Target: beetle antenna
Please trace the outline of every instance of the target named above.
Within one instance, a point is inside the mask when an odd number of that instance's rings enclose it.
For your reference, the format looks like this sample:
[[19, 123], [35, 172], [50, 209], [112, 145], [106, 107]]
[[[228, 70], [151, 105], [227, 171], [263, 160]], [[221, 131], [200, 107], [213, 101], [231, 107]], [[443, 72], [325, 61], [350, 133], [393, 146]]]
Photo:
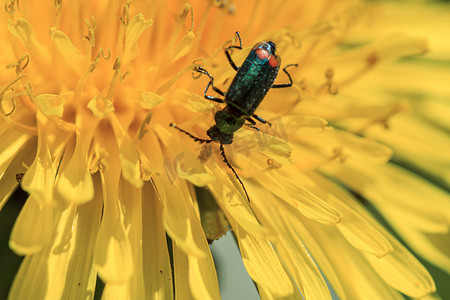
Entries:
[[201, 143], [209, 143], [213, 141], [211, 140], [210, 140], [199, 138], [184, 130], [180, 128], [174, 123], [170, 123], [169, 125], [174, 128], [187, 135], [195, 141]]
[[223, 160], [227, 165], [233, 172], [236, 178], [237, 178], [241, 185], [244, 191], [248, 201], [250, 204], [250, 199], [247, 192], [245, 187], [243, 183], [235, 170], [231, 165], [227, 159], [225, 154], [224, 149], [222, 144], [220, 144], [220, 148], [221, 154], [223, 158]]

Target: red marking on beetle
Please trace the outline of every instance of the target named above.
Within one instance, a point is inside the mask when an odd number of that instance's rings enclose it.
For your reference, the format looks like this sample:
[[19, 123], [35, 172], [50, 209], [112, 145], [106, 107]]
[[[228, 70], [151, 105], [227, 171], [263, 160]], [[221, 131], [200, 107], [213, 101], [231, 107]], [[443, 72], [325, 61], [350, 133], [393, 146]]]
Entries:
[[264, 49], [257, 49], [256, 51], [256, 55], [257, 54], [259, 59], [265, 59], [269, 58], [270, 55], [268, 51]]
[[275, 56], [271, 55], [269, 58], [269, 62], [270, 66], [274, 68], [278, 66], [278, 62]]
[[277, 67], [278, 65], [278, 64], [277, 60], [275, 56], [270, 54], [267, 50], [263, 49], [258, 49], [257, 48], [256, 53], [259, 59], [268, 59], [271, 67]]

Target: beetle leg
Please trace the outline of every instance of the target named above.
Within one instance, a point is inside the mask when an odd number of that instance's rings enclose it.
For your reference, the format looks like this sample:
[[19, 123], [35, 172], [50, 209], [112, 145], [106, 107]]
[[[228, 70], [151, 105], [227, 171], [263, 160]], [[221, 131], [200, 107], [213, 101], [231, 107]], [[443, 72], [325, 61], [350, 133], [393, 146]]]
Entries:
[[222, 96], [225, 96], [225, 93], [219, 89], [214, 86], [214, 79], [204, 68], [200, 67], [196, 67], [194, 70], [200, 73], [207, 75], [210, 79], [210, 80], [205, 89], [204, 94], [204, 98], [205, 98], [212, 101], [220, 103], [224, 103], [225, 101], [226, 100], [216, 97], [207, 95], [207, 92], [210, 87], [216, 92]]
[[245, 123], [244, 125], [250, 128], [254, 129], [258, 131], [259, 131], [261, 130], [253, 125], [256, 125], [256, 122], [250, 117], [244, 116], [243, 118], [250, 123]]
[[225, 53], [230, 64], [235, 71], [238, 71], [239, 67], [237, 66], [236, 65], [232, 59], [230, 53], [228, 52], [232, 49], [237, 49], [242, 50], [242, 43], [239, 32], [236, 32], [235, 34], [237, 37], [239, 41], [239, 46], [234, 45], [230, 46], [225, 49]]
[[293, 82], [290, 75], [287, 71], [286, 69], [289, 67], [294, 66], [299, 66], [296, 64], [289, 64], [283, 68], [283, 70], [286, 74], [288, 77], [290, 82], [289, 83], [281, 84], [274, 84], [270, 87], [273, 88], [282, 88], [291, 87], [293, 83]]
[[255, 114], [253, 114], [252, 117], [256, 119], [260, 122], [264, 124], [269, 124], [271, 126], [273, 125], [269, 122], [265, 120], [259, 116]]
[[250, 128], [255, 130], [259, 131], [261, 130], [257, 127], [253, 126], [249, 123], [245, 123], [244, 125]]

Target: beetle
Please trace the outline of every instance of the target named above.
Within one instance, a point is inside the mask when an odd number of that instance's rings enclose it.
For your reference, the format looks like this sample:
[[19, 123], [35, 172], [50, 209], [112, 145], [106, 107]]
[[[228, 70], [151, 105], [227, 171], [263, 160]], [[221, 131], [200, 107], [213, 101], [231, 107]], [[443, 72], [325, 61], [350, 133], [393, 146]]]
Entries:
[[[232, 68], [237, 72], [226, 93], [214, 86], [214, 77], [210, 75], [208, 71], [201, 67], [195, 67], [194, 71], [205, 75], [209, 77], [209, 81], [204, 92], [204, 98], [219, 103], [224, 103], [227, 105], [221, 110], [216, 112], [214, 116], [215, 124], [207, 130], [207, 134], [211, 139], [205, 139], [199, 138], [180, 128], [174, 123], [169, 124], [173, 127], [186, 134], [197, 142], [204, 143], [216, 142], [220, 143], [220, 152], [223, 160], [233, 172], [243, 188], [249, 203], [250, 199], [244, 186], [238, 175], [227, 159], [224, 151], [223, 144], [232, 144], [234, 133], [245, 125], [254, 129], [259, 130], [256, 126], [256, 120], [262, 123], [271, 125], [270, 123], [254, 113], [257, 108], [271, 88], [284, 88], [291, 87], [293, 83], [290, 75], [286, 69], [297, 64], [289, 64], [282, 69], [289, 79], [289, 83], [279, 84], [273, 84], [276, 78], [281, 64], [281, 59], [276, 53], [276, 45], [271, 41], [261, 41], [253, 46], [249, 54], [240, 67], [236, 65], [231, 57], [230, 50], [235, 49], [242, 50], [242, 42], [239, 32], [236, 32], [236, 36], [239, 41], [239, 46], [233, 45], [226, 48], [224, 52]], [[207, 91], [211, 88], [223, 98], [207, 95]]]

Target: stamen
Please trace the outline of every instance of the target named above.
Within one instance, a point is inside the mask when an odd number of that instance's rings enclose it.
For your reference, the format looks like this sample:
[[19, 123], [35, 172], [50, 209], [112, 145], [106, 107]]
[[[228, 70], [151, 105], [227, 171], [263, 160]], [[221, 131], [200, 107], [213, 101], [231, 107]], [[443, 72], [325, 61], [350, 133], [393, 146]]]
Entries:
[[376, 53], [372, 51], [366, 58], [366, 64], [358, 71], [352, 75], [351, 75], [340, 83], [341, 86], [346, 85], [355, 81], [361, 77], [366, 73], [372, 69], [378, 61], [378, 57]]
[[94, 17], [92, 15], [92, 23], [90, 23], [88, 19], [85, 19], [85, 22], [88, 28], [88, 35], [86, 36], [83, 37], [88, 40], [91, 48], [93, 48], [95, 45], [95, 37], [96, 21]]
[[[7, 65], [5, 69], [9, 69], [15, 67], [16, 69], [16, 74], [18, 77], [20, 73], [28, 66], [30, 59], [30, 55], [27, 53], [25, 53], [18, 61]], [[21, 64], [24, 62], [24, 63], [22, 66]]]
[[[197, 79], [201, 77], [202, 75], [202, 73], [194, 71], [199, 67], [203, 67], [203, 66], [205, 63], [205, 58], [195, 58], [191, 65], [192, 69], [192, 75], [193, 79]], [[201, 61], [201, 63], [196, 63], [199, 61]]]
[[124, 4], [122, 12], [122, 17], [121, 15], [120, 20], [125, 27], [128, 26], [130, 18], [129, 14], [130, 4], [131, 6], [131, 1], [129, 0]]
[[117, 77], [120, 75], [120, 71], [121, 61], [120, 57], [116, 57], [116, 59], [113, 66], [114, 73], [109, 86], [106, 98], [112, 103], [114, 102], [114, 98], [115, 84]]
[[189, 3], [185, 3], [185, 7], [183, 11], [179, 16], [179, 17], [181, 20], [185, 19], [188, 13], [190, 12], [191, 18], [191, 28], [187, 31], [193, 31], [194, 29], [194, 24], [193, 7]]
[[151, 110], [147, 115], [139, 128], [137, 136], [138, 141], [139, 140], [141, 140], [148, 131], [146, 128], [147, 126], [150, 122], [152, 118], [153, 114], [153, 113]]
[[[15, 100], [14, 100], [16, 95], [15, 95], [12, 87], [20, 80], [24, 77], [22, 76], [18, 76], [18, 77], [5, 87], [0, 94], [0, 111], [5, 117], [10, 116], [14, 112], [16, 107]], [[3, 103], [4, 97], [4, 95], [10, 90], [11, 90], [10, 99], [12, 106], [11, 110], [8, 112], [5, 111]]]
[[[202, 37], [206, 24], [208, 14], [211, 8], [212, 3], [210, 1], [207, 5], [205, 10], [204, 13], [200, 19], [199, 25], [198, 25], [196, 34], [197, 38], [197, 41], [201, 41]], [[195, 48], [194, 50], [193, 48], [193, 53], [197, 53], [200, 46], [200, 43], [196, 43]]]
[[408, 109], [407, 105], [404, 104], [406, 103], [400, 103], [395, 106], [383, 116], [372, 120], [362, 127], [354, 132], [356, 134], [361, 134], [365, 131], [372, 126], [377, 124], [381, 124], [386, 130], [389, 129], [389, 119], [396, 114], [404, 111]]
[[55, 28], [59, 28], [61, 18], [62, 6], [62, 0], [55, 0], [54, 3], [55, 9], [56, 7], [55, 21], [54, 26]]
[[15, 12], [15, 0], [10, 0], [6, 1], [4, 6], [5, 10], [8, 14], [13, 15]]
[[109, 55], [105, 56], [102, 46], [99, 50], [99, 54], [103, 57], [104, 60], [109, 60], [111, 56], [111, 52], [109, 48], [107, 48], [107, 52], [108, 54]]
[[316, 94], [320, 94], [324, 89], [325, 88], [327, 88], [328, 93], [332, 94], [330, 95], [335, 95], [338, 93], [339, 87], [337, 83], [338, 82], [333, 81], [334, 74], [334, 70], [330, 68], [328, 68], [325, 73], [326, 81], [325, 83], [320, 86], [319, 87], [316, 92]]
[[190, 65], [184, 68], [180, 71], [171, 79], [163, 84], [156, 90], [156, 94], [161, 95], [163, 95], [167, 90], [171, 88], [174, 83], [177, 82], [184, 73], [195, 68], [197, 66], [193, 65]]
[[274, 160], [269, 158], [268, 160], [267, 158], [267, 162], [268, 168], [267, 166], [266, 170], [277, 169], [281, 168], [282, 166], [283, 165], [278, 162]]
[[91, 63], [88, 68], [81, 77], [77, 83], [74, 90], [73, 99], [72, 98], [73, 103], [77, 103], [76, 99], [78, 99], [81, 97], [82, 91], [90, 74], [94, 71], [98, 64], [101, 56], [106, 60], [104, 56], [102, 48], [100, 48], [100, 51]]
[[[172, 32], [170, 38], [169, 42], [167, 46], [168, 51], [165, 51], [164, 57], [160, 60], [160, 64], [157, 70], [164, 70], [168, 67], [166, 65], [170, 62], [172, 62], [188, 52], [196, 53], [192, 51], [186, 51], [186, 48], [191, 48], [192, 42], [194, 39], [193, 28], [194, 30], [194, 14], [192, 5], [186, 2], [183, 10], [178, 16], [175, 28]], [[190, 23], [190, 27], [181, 39], [177, 39], [181, 31], [184, 26], [188, 13], [191, 17]]]

